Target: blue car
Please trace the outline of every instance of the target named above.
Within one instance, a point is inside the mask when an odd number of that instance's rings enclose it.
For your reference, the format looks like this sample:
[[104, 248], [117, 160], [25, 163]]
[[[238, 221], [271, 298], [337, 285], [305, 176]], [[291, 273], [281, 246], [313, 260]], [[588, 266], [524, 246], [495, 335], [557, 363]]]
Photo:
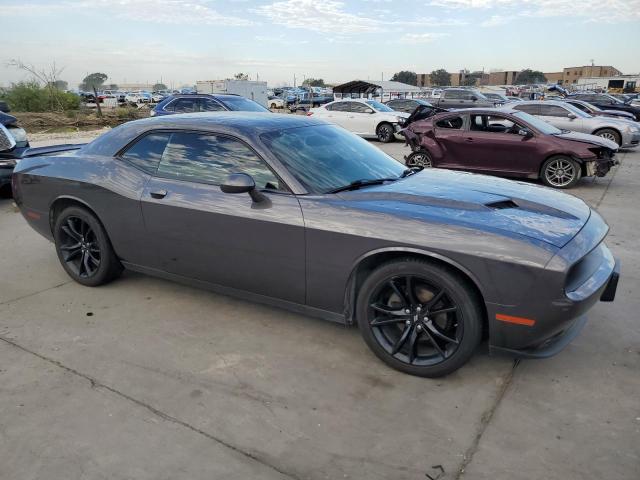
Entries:
[[269, 110], [256, 102], [241, 96], [232, 94], [180, 94], [173, 95], [161, 101], [151, 112], [151, 116], [157, 116], [184, 113], [224, 111], [242, 111], [269, 112]]

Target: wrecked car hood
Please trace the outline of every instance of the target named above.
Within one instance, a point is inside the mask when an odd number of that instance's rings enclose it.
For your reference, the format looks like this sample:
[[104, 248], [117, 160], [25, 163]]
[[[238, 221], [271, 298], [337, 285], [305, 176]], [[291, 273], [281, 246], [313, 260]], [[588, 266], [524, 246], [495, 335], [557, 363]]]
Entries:
[[594, 135], [582, 133], [571, 131], [563, 131], [562, 133], [554, 135], [556, 137], [583, 143], [589, 143], [600, 147], [604, 147], [614, 151], [618, 151], [618, 145], [614, 142]]

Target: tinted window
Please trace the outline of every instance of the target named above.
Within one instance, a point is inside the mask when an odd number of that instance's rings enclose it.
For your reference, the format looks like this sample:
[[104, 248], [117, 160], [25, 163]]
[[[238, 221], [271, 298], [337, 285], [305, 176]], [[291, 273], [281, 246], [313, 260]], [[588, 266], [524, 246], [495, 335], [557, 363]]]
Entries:
[[539, 105], [526, 104], [522, 105], [518, 104], [519, 105], [515, 105], [512, 107], [515, 111], [516, 110], [528, 113], [531, 115], [539, 115]]
[[366, 105], [358, 102], [351, 102], [350, 109], [351, 112], [358, 113], [371, 113], [372, 109]]
[[269, 110], [254, 101], [241, 96], [228, 96], [223, 98], [218, 98], [225, 106], [231, 110], [238, 111], [270, 112]]
[[154, 133], [146, 135], [138, 140], [123, 153], [120, 157], [136, 166], [144, 171], [152, 174], [156, 172], [158, 165], [171, 135], [170, 133], [162, 132], [160, 133]]
[[178, 100], [172, 104], [173, 107], [172, 111], [179, 113], [190, 113], [199, 111], [198, 102], [199, 99], [195, 98], [183, 98]]
[[558, 106], [550, 105], [540, 105], [540, 111], [539, 115], [543, 116], [558, 117], [567, 117], [569, 112], [563, 108]]
[[350, 110], [349, 107], [349, 103], [352, 103], [350, 102], [338, 102], [328, 106], [328, 109], [332, 111], [338, 111], [347, 112]]
[[459, 116], [457, 117], [450, 117], [440, 120], [435, 124], [437, 128], [456, 129], [461, 129], [463, 125], [463, 118]]
[[162, 157], [158, 170], [159, 175], [178, 179], [219, 185], [232, 173], [247, 173], [253, 177], [257, 188], [262, 189], [268, 188], [279, 189], [279, 181], [267, 166], [254, 152], [241, 142], [227, 137], [207, 134], [184, 132], [174, 132], [171, 137]]
[[216, 111], [225, 111], [224, 107], [214, 100], [207, 98], [201, 98], [200, 101], [200, 107], [201, 111], [209, 112]]
[[324, 193], [358, 180], [367, 180], [385, 178], [396, 178], [405, 170], [404, 166], [365, 140], [341, 128], [331, 125], [319, 125], [275, 131], [263, 134], [261, 138], [267, 146], [307, 190], [313, 193]]
[[455, 100], [460, 99], [464, 99], [466, 95], [466, 92], [457, 90], [448, 90], [444, 92], [444, 96], [446, 100], [451, 99]]
[[569, 102], [568, 103], [581, 110], [585, 112], [589, 112], [591, 110], [584, 105], [579, 103]]

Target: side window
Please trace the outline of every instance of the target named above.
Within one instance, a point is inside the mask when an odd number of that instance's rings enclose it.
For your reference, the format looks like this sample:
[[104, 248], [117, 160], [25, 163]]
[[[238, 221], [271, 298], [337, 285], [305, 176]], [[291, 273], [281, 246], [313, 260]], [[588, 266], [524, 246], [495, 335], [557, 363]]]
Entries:
[[464, 97], [464, 93], [463, 91], [455, 90], [448, 90], [444, 92], [444, 98], [447, 100], [456, 100], [463, 99]]
[[567, 117], [568, 111], [563, 108], [559, 106], [551, 105], [540, 105], [540, 116], [559, 117]]
[[172, 101], [171, 101], [162, 108], [166, 111], [173, 112], [175, 111], [175, 106], [178, 100], [174, 100]]
[[526, 104], [524, 105], [517, 105], [513, 106], [514, 109], [528, 113], [532, 115], [540, 115], [540, 112], [539, 105]]
[[200, 101], [200, 111], [208, 112], [219, 111], [224, 111], [225, 109], [217, 102], [216, 101], [209, 98], [201, 98]]
[[174, 112], [179, 113], [190, 113], [199, 111], [198, 104], [198, 99], [194, 98], [182, 98], [177, 100], [174, 104]]
[[352, 102], [340, 102], [335, 104], [334, 103], [332, 110], [335, 111], [343, 112], [347, 112], [350, 110], [348, 105]]
[[589, 110], [585, 105], [578, 103], [569, 102], [570, 104], [579, 109], [585, 112], [589, 112]]
[[436, 127], [440, 128], [449, 129], [461, 129], [464, 123], [462, 116], [456, 117], [450, 117], [440, 120], [436, 123]]
[[351, 112], [358, 113], [369, 113], [372, 109], [368, 106], [362, 103], [358, 102], [351, 102], [350, 109]]
[[151, 133], [144, 136], [139, 139], [124, 152], [119, 156], [147, 173], [154, 174], [157, 169], [166, 146], [172, 133], [164, 132]]
[[254, 152], [241, 142], [228, 137], [190, 132], [173, 132], [163, 155], [157, 171], [158, 175], [183, 180], [221, 185], [230, 173], [245, 173], [252, 176], [258, 189], [267, 189], [280, 190], [279, 180], [269, 168]]

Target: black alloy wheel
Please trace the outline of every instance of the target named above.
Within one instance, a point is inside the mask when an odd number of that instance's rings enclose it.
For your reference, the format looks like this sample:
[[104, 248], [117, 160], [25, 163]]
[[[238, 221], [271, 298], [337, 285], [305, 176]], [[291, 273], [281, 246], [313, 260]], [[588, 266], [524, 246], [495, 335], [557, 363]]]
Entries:
[[378, 126], [376, 133], [378, 140], [383, 143], [391, 143], [394, 139], [394, 129], [392, 125], [388, 123], [383, 123]]
[[357, 310], [358, 323], [364, 339], [378, 357], [391, 366], [406, 373], [428, 377], [435, 377], [448, 374], [460, 367], [471, 357], [480, 340], [482, 316], [477, 295], [459, 275], [441, 266], [418, 260], [408, 259], [402, 261], [385, 264], [373, 273], [365, 282], [359, 294]]
[[87, 278], [95, 275], [100, 265], [101, 257], [101, 252], [96, 235], [89, 224], [81, 218], [72, 216], [68, 216], [61, 227], [60, 242], [59, 248], [62, 253], [63, 260], [69, 268], [77, 275], [82, 278]]
[[87, 286], [97, 286], [107, 283], [117, 277], [122, 272], [122, 266], [115, 254], [103, 226], [91, 212], [84, 208], [77, 206], [69, 206], [56, 216], [53, 232], [57, 254], [62, 266], [70, 277], [77, 282]]

